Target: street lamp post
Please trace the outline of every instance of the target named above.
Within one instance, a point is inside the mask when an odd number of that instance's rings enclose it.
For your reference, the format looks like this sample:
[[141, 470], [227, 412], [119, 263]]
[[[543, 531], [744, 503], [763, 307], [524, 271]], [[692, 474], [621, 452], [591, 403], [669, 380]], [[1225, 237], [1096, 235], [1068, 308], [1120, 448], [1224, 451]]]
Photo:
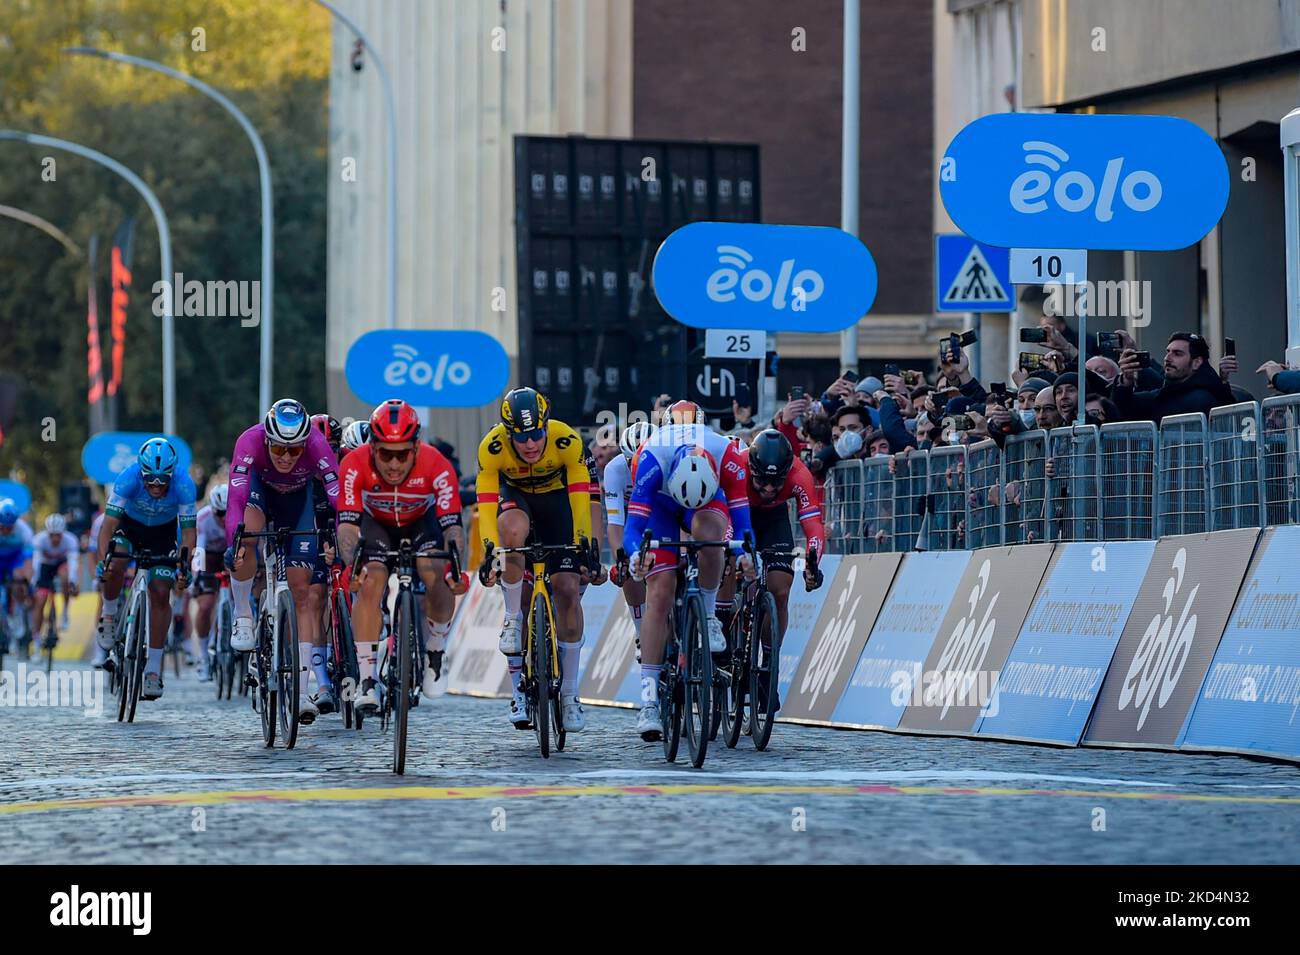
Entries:
[[[181, 81], [203, 93], [218, 103], [240, 124], [251, 142], [258, 163], [261, 198], [261, 242], [262, 246], [259, 381], [259, 407], [264, 410], [272, 403], [273, 301], [274, 280], [273, 199], [269, 160], [261, 137], [247, 116], [224, 94], [191, 75], [154, 61], [117, 52], [87, 47], [70, 47], [62, 51], [69, 54], [94, 56], [155, 71]], [[164, 276], [169, 283], [172, 277]]]
[[384, 94], [388, 131], [387, 179], [388, 253], [387, 315], [389, 328], [397, 328], [397, 270], [398, 248], [397, 211], [397, 128], [395, 104], [391, 80], [378, 51], [355, 22], [328, 0], [314, 0], [330, 11], [333, 16], [345, 24], [358, 38], [373, 58], [381, 79]]
[[0, 217], [4, 217], [25, 223], [39, 229], [62, 244], [69, 251], [80, 258], [85, 256], [83, 250], [69, 237], [50, 222], [32, 213], [6, 205], [0, 205]]
[[[65, 140], [14, 130], [0, 129], [0, 140], [13, 140], [39, 146], [66, 151], [90, 160], [109, 169], [128, 181], [144, 199], [154, 216], [159, 239], [162, 278], [166, 288], [171, 290], [172, 272], [170, 232], [165, 212], [155, 194], [134, 172], [116, 160], [88, 147]], [[176, 434], [175, 407], [175, 364], [173, 302], [172, 294], [165, 294], [162, 321], [163, 343], [163, 431], [167, 434]]]

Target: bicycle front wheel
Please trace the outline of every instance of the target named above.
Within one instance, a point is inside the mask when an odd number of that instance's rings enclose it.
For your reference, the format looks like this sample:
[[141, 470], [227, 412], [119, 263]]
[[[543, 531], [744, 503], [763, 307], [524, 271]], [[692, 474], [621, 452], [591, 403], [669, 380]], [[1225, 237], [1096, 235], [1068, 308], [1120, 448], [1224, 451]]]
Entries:
[[550, 758], [551, 706], [551, 658], [554, 636], [551, 630], [547, 602], [542, 594], [538, 592], [533, 601], [532, 624], [528, 648], [530, 656], [534, 694], [532, 719], [542, 758]]
[[779, 624], [774, 596], [765, 592], [755, 609], [754, 625], [750, 640], [750, 702], [752, 739], [757, 750], [764, 750], [770, 740], [779, 703], [778, 690], [780, 645]]
[[392, 702], [394, 735], [393, 770], [396, 774], [404, 774], [407, 749], [408, 724], [413, 674], [413, 654], [417, 652], [418, 640], [415, 630], [416, 624], [414, 594], [408, 589], [403, 589], [398, 595], [394, 622], [397, 659], [389, 661], [389, 668], [396, 666], [397, 681], [394, 685], [390, 680], [390, 697]]
[[278, 687], [281, 737], [286, 749], [292, 749], [296, 743], [299, 724], [299, 688], [301, 667], [296, 610], [291, 593], [286, 588], [276, 596], [276, 608], [279, 649]]
[[134, 593], [129, 623], [130, 627], [127, 655], [128, 692], [126, 722], [134, 722], [137, 705], [141, 697], [144, 672], [149, 643], [150, 611], [148, 594], [146, 590], [141, 590]]
[[686, 667], [683, 677], [685, 696], [683, 703], [683, 722], [692, 764], [696, 768], [701, 767], [706, 757], [713, 716], [711, 702], [712, 680], [712, 657], [709, 647], [707, 616], [702, 599], [697, 595], [688, 599], [685, 630], [682, 635], [682, 644], [686, 661]]
[[729, 681], [722, 700], [724, 723], [723, 727], [724, 741], [728, 748], [733, 748], [737, 745], [744, 727], [746, 691], [748, 683], [748, 630], [744, 623], [747, 613], [747, 604], [742, 600], [732, 619], [729, 636], [730, 656]]
[[341, 591], [335, 594], [333, 613], [335, 624], [336, 673], [335, 677], [345, 728], [353, 728], [354, 698], [359, 685], [359, 666], [350, 619], [350, 612], [344, 595]]
[[268, 748], [274, 746], [278, 705], [277, 677], [272, 666], [273, 630], [269, 610], [263, 609], [257, 617], [258, 633], [258, 646], [253, 652], [255, 656], [254, 663], [257, 670], [256, 704], [261, 718], [264, 744]]

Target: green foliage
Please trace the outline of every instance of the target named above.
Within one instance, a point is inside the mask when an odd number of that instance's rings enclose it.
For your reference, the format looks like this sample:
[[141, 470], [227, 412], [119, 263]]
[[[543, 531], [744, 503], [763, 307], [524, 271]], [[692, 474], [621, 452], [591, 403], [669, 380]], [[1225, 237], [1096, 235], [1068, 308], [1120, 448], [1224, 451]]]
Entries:
[[[324, 404], [326, 178], [330, 15], [308, 0], [0, 0], [0, 128], [42, 133], [94, 148], [130, 167], [154, 189], [170, 220], [174, 270], [199, 281], [251, 281], [261, 279], [260, 196], [256, 159], [243, 130], [219, 105], [179, 81], [139, 68], [61, 52], [65, 46], [84, 45], [155, 59], [203, 79], [230, 97], [260, 131], [270, 157], [275, 201], [275, 390], [318, 408]], [[86, 352], [86, 262], [29, 225], [0, 217], [0, 372], [20, 379], [22, 391], [0, 452], [0, 475], [16, 474], [45, 505], [53, 501], [59, 482], [81, 479], [80, 450], [88, 435]], [[161, 321], [153, 315], [153, 284], [160, 278], [158, 237], [150, 211], [128, 182], [80, 156], [0, 140], [0, 202], [46, 218], [85, 250], [93, 233], [100, 234], [98, 298], [106, 378], [109, 367], [109, 246], [114, 230], [128, 217], [136, 218], [136, 240], [119, 421], [122, 430], [158, 431], [162, 423]], [[237, 434], [258, 419], [259, 328], [242, 328], [238, 318], [176, 317], [177, 425], [205, 469], [229, 453]], [[41, 421], [50, 416], [57, 422], [57, 440], [42, 441]], [[42, 181], [43, 158], [55, 159], [56, 180]]]

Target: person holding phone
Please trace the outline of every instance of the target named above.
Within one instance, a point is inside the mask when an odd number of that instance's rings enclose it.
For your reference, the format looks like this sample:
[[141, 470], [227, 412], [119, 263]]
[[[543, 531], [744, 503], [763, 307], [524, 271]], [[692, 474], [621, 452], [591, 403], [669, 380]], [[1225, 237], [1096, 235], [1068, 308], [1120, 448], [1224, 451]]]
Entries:
[[1136, 388], [1142, 362], [1134, 348], [1126, 348], [1121, 354], [1119, 363], [1121, 374], [1114, 387], [1113, 399], [1124, 420], [1150, 420], [1158, 424], [1165, 416], [1187, 413], [1207, 413], [1215, 407], [1236, 401], [1230, 388], [1211, 367], [1208, 342], [1197, 333], [1175, 332], [1168, 341], [1163, 364], [1165, 382], [1159, 389], [1139, 392]]

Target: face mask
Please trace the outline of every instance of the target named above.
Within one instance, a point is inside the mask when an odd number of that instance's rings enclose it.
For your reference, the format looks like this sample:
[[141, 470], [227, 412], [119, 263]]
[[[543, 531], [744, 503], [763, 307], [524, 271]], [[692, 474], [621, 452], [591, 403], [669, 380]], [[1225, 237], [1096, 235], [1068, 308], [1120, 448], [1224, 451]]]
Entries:
[[1029, 409], [1027, 410], [1021, 410], [1019, 414], [1022, 421], [1027, 428], [1032, 429], [1036, 427], [1036, 415], [1034, 410]]
[[836, 451], [840, 458], [851, 458], [862, 449], [862, 437], [860, 433], [853, 431], [844, 431], [834, 445]]
[[948, 443], [955, 446], [961, 444], [961, 434], [958, 432], [951, 432], [948, 437]]

